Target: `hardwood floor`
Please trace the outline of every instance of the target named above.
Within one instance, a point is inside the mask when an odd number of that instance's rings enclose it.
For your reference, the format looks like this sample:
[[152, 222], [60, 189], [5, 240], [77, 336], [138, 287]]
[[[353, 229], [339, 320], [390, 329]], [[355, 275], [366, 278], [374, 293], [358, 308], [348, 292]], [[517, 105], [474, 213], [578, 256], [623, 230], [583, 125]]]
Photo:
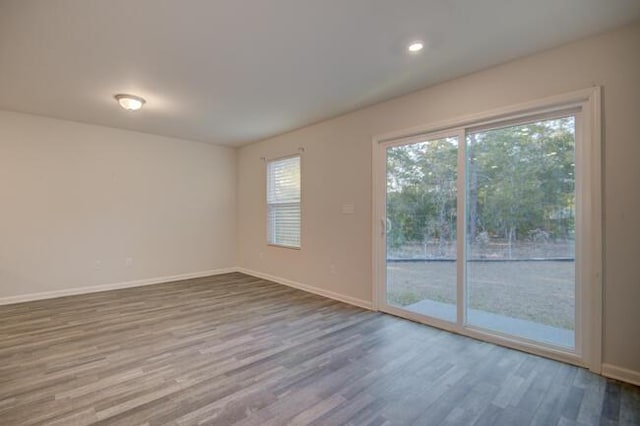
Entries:
[[440, 425], [541, 425], [640, 424], [640, 389], [606, 379], [575, 367], [466, 338], [379, 313], [375, 313], [259, 279], [236, 273], [187, 281], [4, 306], [0, 306], [0, 425], [163, 424], [267, 425], [292, 424], [343, 425]]

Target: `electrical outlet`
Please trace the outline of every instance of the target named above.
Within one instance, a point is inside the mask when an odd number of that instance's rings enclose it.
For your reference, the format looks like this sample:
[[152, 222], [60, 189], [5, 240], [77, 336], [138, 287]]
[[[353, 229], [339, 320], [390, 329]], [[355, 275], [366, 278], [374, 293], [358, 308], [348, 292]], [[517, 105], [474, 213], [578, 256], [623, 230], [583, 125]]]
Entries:
[[124, 262], [124, 263], [126, 267], [131, 267], [133, 264], [133, 258], [131, 257], [127, 257]]
[[97, 271], [101, 270], [102, 265], [102, 261], [100, 260], [96, 260], [94, 263], [94, 269]]
[[333, 275], [337, 274], [336, 273], [336, 268], [334, 264], [331, 264], [329, 267], [329, 272]]

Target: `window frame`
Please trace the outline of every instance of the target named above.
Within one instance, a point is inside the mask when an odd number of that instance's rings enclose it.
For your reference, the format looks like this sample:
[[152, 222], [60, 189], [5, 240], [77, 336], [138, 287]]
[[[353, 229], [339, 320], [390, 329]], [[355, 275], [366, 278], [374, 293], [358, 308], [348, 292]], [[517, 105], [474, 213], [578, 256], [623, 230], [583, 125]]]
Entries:
[[[303, 196], [302, 185], [302, 156], [300, 153], [265, 159], [265, 194], [266, 232], [265, 234], [267, 246], [295, 250], [302, 250], [302, 200]], [[272, 163], [290, 159], [298, 157], [299, 167], [299, 202], [277, 203], [272, 203], [269, 201], [270, 187], [269, 165]], [[281, 244], [270, 240], [271, 235], [270, 228], [273, 225], [270, 219], [271, 206], [276, 205], [299, 205], [299, 217], [300, 225], [298, 239], [298, 245]]]

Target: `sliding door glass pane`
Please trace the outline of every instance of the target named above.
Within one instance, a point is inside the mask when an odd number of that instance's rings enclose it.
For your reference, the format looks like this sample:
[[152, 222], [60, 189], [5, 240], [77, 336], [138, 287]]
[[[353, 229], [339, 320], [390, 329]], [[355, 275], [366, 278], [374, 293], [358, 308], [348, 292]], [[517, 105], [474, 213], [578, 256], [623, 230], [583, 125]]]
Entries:
[[450, 321], [456, 321], [456, 220], [457, 216], [456, 197], [458, 138], [450, 137], [387, 148], [386, 227], [387, 231], [386, 264], [386, 291], [387, 303], [414, 312]]
[[575, 119], [571, 117], [542, 120], [514, 126], [471, 133], [467, 135], [467, 187], [466, 191], [467, 209], [467, 323], [475, 326], [571, 349], [575, 346], [575, 132]]

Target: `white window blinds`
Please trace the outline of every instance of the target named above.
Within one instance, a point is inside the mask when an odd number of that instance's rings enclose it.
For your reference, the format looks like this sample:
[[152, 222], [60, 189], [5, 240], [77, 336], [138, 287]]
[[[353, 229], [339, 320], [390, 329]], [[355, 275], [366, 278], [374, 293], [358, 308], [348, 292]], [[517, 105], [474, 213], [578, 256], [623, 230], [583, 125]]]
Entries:
[[267, 239], [269, 244], [298, 248], [300, 247], [301, 213], [301, 191], [300, 168], [300, 155], [287, 158], [269, 161], [267, 165]]

